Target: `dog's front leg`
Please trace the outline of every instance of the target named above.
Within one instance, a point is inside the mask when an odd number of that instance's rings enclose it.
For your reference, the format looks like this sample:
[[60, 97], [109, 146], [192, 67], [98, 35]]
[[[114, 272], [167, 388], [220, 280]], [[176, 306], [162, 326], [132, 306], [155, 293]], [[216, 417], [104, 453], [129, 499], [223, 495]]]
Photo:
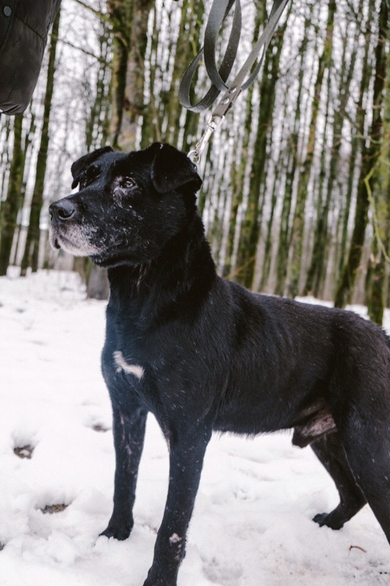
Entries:
[[181, 432], [178, 438], [170, 442], [170, 474], [168, 494], [162, 523], [159, 529], [155, 546], [153, 563], [143, 586], [175, 586], [179, 566], [185, 554], [186, 533], [190, 521], [199, 484], [205, 451], [211, 436], [211, 427], [198, 428]]
[[113, 537], [119, 540], [124, 540], [129, 536], [133, 525], [133, 507], [135, 499], [135, 493], [138, 470], [144, 442], [147, 412], [138, 406], [134, 405], [124, 411], [119, 407], [113, 407], [113, 429], [116, 463], [114, 497], [114, 509], [107, 528], [101, 535], [108, 537]]

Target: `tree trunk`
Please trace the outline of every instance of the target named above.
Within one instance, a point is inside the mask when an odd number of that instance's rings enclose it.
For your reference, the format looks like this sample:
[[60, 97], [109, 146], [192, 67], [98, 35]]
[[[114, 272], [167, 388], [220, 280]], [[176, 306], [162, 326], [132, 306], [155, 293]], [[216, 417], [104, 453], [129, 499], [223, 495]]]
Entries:
[[32, 198], [30, 216], [25, 248], [21, 266], [21, 275], [25, 276], [29, 265], [35, 273], [38, 269], [39, 250], [40, 236], [40, 218], [43, 202], [43, 196], [47, 164], [49, 140], [49, 131], [50, 115], [54, 86], [55, 65], [60, 17], [60, 10], [59, 10], [54, 21], [51, 36], [51, 43], [49, 51], [49, 57], [46, 88], [44, 103], [44, 111], [40, 145], [37, 159], [35, 181]]
[[109, 137], [110, 97], [111, 81], [112, 69], [110, 60], [111, 56], [111, 32], [105, 20], [101, 19], [100, 26], [99, 40], [98, 69], [97, 73], [95, 98], [90, 108], [86, 110], [85, 131], [86, 151], [90, 152], [105, 145]]
[[[373, 174], [380, 155], [381, 145], [382, 123], [381, 114], [385, 76], [384, 63], [384, 54], [385, 50], [383, 30], [385, 14], [387, 19], [387, 8], [386, 1], [382, 0], [379, 18], [379, 29], [378, 39], [375, 51], [375, 72], [373, 94], [372, 121], [369, 136], [369, 144], [364, 143], [362, 151], [362, 157], [361, 170], [358, 189], [354, 227], [347, 261], [335, 298], [335, 307], [342, 307], [351, 302], [357, 274], [360, 265], [364, 243], [366, 227], [368, 222], [369, 196], [370, 187], [369, 182]], [[375, 2], [371, 7], [371, 13], [375, 15]]]
[[[181, 79], [187, 67], [196, 54], [200, 50], [199, 24], [204, 18], [204, 4], [195, 0], [187, 0], [182, 9], [182, 14], [179, 32], [177, 42], [175, 48], [175, 60], [169, 92], [167, 93], [166, 108], [165, 106], [167, 122], [166, 126], [167, 130], [163, 139], [188, 152], [195, 145], [191, 142], [196, 135], [199, 123], [199, 115], [188, 110], [184, 111], [179, 101], [179, 89]], [[181, 137], [183, 127], [184, 131], [183, 140]], [[193, 86], [196, 82], [196, 76], [193, 83]]]
[[[365, 92], [366, 78], [366, 74], [363, 75], [358, 100], [356, 106], [357, 115], [354, 124], [355, 129], [352, 133], [351, 140], [351, 147], [348, 164], [347, 179], [344, 196], [341, 200], [341, 206], [339, 222], [339, 228], [337, 232], [336, 255], [335, 263], [334, 286], [334, 291], [340, 280], [346, 261], [348, 238], [348, 228], [351, 212], [351, 205], [353, 197], [356, 168], [362, 142], [361, 138], [364, 134], [366, 110], [363, 106], [363, 100]], [[354, 48], [351, 56], [348, 75], [349, 82], [346, 88], [343, 103], [347, 102], [348, 98], [350, 83], [353, 78], [358, 72], [357, 62], [360, 31], [358, 27], [355, 33], [354, 42]], [[361, 61], [362, 65], [361, 70], [367, 73], [367, 65], [369, 54], [368, 45], [365, 50], [364, 58]], [[357, 14], [362, 14], [364, 0], [360, 0], [359, 7]]]
[[314, 93], [312, 103], [311, 117], [304, 161], [299, 174], [297, 194], [291, 233], [290, 254], [290, 270], [288, 290], [289, 296], [294, 297], [299, 293], [299, 282], [301, 270], [306, 203], [308, 191], [308, 185], [312, 170], [315, 146], [317, 134], [317, 125], [324, 75], [326, 70], [330, 68], [333, 43], [333, 34], [334, 18], [336, 10], [336, 4], [335, 0], [330, 0], [328, 7], [328, 17], [326, 31], [326, 36], [322, 53], [319, 59], [317, 75], [314, 87]]
[[231, 278], [234, 276], [233, 263], [233, 257], [235, 242], [237, 223], [237, 216], [239, 207], [242, 203], [245, 178], [245, 174], [247, 167], [247, 161], [251, 131], [251, 127], [253, 123], [253, 113], [252, 102], [253, 86], [248, 89], [248, 98], [246, 104], [246, 113], [243, 128], [244, 134], [242, 148], [242, 154], [240, 158], [235, 158], [232, 163], [231, 178], [231, 186], [232, 194], [230, 208], [228, 231], [225, 249], [225, 263], [222, 276]]
[[369, 287], [367, 292], [368, 312], [370, 319], [379, 325], [382, 325], [385, 305], [387, 298], [388, 278], [386, 268], [388, 260], [390, 217], [390, 172], [389, 168], [390, 152], [390, 53], [386, 53], [386, 44], [389, 40], [388, 4], [383, 0], [381, 6], [379, 21], [379, 40], [377, 50], [377, 71], [381, 81], [377, 90], [379, 99], [376, 107], [380, 108], [381, 95], [380, 88], [382, 81], [384, 86], [383, 119], [383, 132], [380, 136], [380, 146], [381, 152], [376, 166], [373, 171], [373, 182], [367, 185], [370, 202], [373, 206], [374, 235], [371, 259], [371, 269], [369, 273]]
[[14, 117], [14, 127], [13, 131], [14, 137], [13, 153], [8, 186], [7, 197], [2, 205], [0, 223], [0, 276], [6, 275], [10, 260], [11, 250], [17, 222], [17, 217], [23, 197], [23, 177], [25, 162], [25, 153], [22, 144], [22, 136], [23, 116], [19, 115]]
[[144, 101], [144, 77], [145, 67], [144, 60], [146, 51], [149, 13], [154, 4], [153, 0], [106, 0], [114, 33], [115, 40], [113, 81], [114, 93], [114, 105], [112, 135], [113, 148], [120, 148], [126, 151], [134, 150], [137, 145], [137, 130], [139, 126], [140, 118], [143, 114], [145, 106]]
[[[0, 176], [0, 219], [1, 217], [1, 208], [4, 197], [6, 194], [6, 178], [7, 174], [6, 171], [9, 167], [10, 163], [10, 154], [8, 148], [3, 148], [5, 149], [0, 150], [0, 169], [3, 169], [3, 173]], [[4, 141], [3, 144], [8, 145], [9, 144], [11, 132], [12, 132], [11, 123], [12, 118], [8, 116], [5, 119]]]
[[256, 264], [257, 249], [260, 231], [260, 222], [264, 198], [265, 172], [267, 161], [267, 145], [272, 133], [272, 123], [281, 51], [287, 23], [287, 18], [284, 25], [277, 30], [272, 39], [265, 57], [264, 67], [260, 84], [257, 133], [255, 140], [253, 158], [250, 174], [250, 181], [247, 205], [241, 227], [237, 259], [237, 281], [249, 288], [253, 287]]

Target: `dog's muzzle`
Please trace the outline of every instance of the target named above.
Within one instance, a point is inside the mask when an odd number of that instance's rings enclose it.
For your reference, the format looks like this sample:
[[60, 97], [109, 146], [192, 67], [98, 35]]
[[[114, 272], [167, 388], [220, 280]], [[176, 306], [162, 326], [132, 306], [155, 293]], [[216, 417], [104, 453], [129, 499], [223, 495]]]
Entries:
[[76, 208], [74, 204], [67, 198], [64, 198], [50, 205], [49, 209], [49, 213], [51, 221], [51, 230], [50, 239], [52, 247], [59, 250], [63, 245], [63, 233], [68, 231], [67, 223], [76, 215]]
[[82, 221], [78, 203], [73, 201], [71, 197], [66, 197], [54, 203], [49, 208], [49, 213], [51, 221], [50, 240], [51, 246], [55, 249], [62, 249], [76, 256], [89, 256], [96, 255], [100, 251], [93, 238], [95, 234], [96, 230], [93, 226], [87, 225]]
[[74, 204], [73, 204], [69, 199], [65, 198], [50, 205], [49, 212], [52, 223], [59, 222], [63, 222], [67, 221], [73, 217], [76, 211]]

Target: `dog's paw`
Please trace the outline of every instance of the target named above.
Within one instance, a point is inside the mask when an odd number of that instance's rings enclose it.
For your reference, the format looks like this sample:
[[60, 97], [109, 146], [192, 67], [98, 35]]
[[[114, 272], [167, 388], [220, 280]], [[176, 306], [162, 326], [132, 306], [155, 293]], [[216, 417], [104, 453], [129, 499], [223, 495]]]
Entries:
[[320, 527], [326, 526], [334, 530], [342, 529], [344, 522], [331, 513], [327, 514], [326, 512], [321, 514], [317, 514], [312, 520], [317, 523]]
[[132, 526], [131, 527], [120, 525], [122, 526], [117, 526], [109, 524], [108, 527], [98, 536], [104, 536], [108, 538], [114, 538], [121, 541], [126, 540], [129, 536], [131, 532]]

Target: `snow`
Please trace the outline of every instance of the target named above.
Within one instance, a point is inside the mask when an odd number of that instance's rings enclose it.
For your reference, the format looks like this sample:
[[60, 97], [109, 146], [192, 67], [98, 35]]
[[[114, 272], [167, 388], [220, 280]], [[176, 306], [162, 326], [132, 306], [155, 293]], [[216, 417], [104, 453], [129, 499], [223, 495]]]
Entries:
[[[129, 539], [123, 542], [98, 536], [106, 527], [112, 508], [114, 461], [109, 398], [100, 372], [100, 353], [103, 342], [105, 302], [87, 300], [75, 274], [42, 271], [24, 278], [0, 278], [0, 414], [0, 584], [4, 586], [142, 586], [151, 562], [156, 532], [162, 516], [166, 494], [168, 471], [167, 448], [156, 422], [149, 417], [145, 450], [141, 465], [135, 509], [135, 526]], [[201, 483], [188, 537], [187, 554], [179, 573], [178, 586], [285, 586], [384, 585], [390, 583], [389, 545], [370, 509], [366, 507], [338, 532], [319, 527], [310, 520], [317, 513], [331, 510], [337, 503], [337, 494], [332, 481], [310, 450], [292, 447], [290, 433], [278, 433], [250, 439], [229, 435], [214, 436], [207, 451]], [[17, 457], [15, 448], [25, 448], [23, 455], [32, 457]]]

